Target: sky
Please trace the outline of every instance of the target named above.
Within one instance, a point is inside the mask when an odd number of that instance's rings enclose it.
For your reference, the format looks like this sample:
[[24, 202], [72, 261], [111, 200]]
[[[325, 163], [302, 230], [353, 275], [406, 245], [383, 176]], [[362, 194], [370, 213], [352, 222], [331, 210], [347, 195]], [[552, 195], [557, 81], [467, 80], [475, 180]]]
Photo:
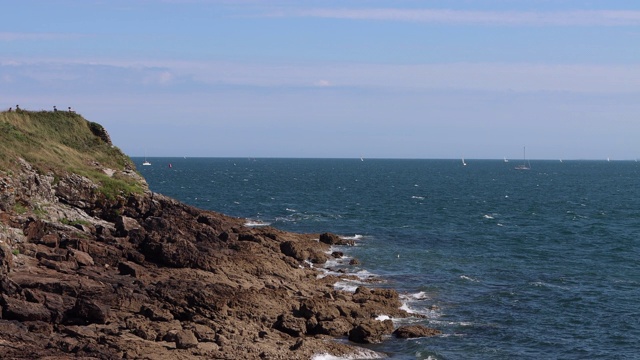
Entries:
[[31, 110], [71, 109], [106, 127], [115, 145], [131, 156], [359, 158], [409, 158], [522, 159], [524, 146], [529, 159], [595, 159], [630, 160], [640, 158], [640, 1], [634, 0], [345, 0], [339, 1], [265, 0], [0, 0], [0, 110], [16, 105]]

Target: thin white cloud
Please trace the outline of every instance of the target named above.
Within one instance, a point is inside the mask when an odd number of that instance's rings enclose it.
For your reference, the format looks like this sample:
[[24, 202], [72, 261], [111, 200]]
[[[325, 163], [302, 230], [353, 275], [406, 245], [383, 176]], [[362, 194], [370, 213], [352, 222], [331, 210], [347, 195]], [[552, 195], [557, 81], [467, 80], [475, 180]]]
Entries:
[[49, 60], [44, 62], [14, 60], [10, 61], [0, 61], [0, 80], [4, 74], [15, 78], [23, 76], [33, 81], [46, 83], [56, 79], [81, 83], [86, 81], [89, 87], [102, 83], [147, 86], [153, 84], [162, 84], [167, 90], [174, 84], [181, 86], [212, 87], [223, 85], [259, 87], [308, 87], [361, 88], [400, 90], [440, 90], [505, 91], [528, 92], [548, 91], [586, 93], [640, 93], [640, 65], [539, 64], [523, 63], [453, 63], [406, 65], [382, 64], [283, 64], [271, 65], [252, 63], [170, 61], [152, 60], [146, 61], [102, 60], [80, 61]]
[[39, 41], [62, 40], [75, 39], [88, 36], [87, 35], [75, 34], [53, 33], [27, 33], [5, 32], [0, 32], [0, 41], [4, 42], [17, 41]]
[[633, 26], [640, 25], [640, 11], [628, 10], [588, 10], [539, 12], [531, 11], [474, 11], [439, 9], [410, 9], [380, 8], [378, 9], [325, 9], [285, 10], [269, 13], [268, 16], [281, 17], [302, 17], [325, 18], [360, 20], [400, 21], [448, 24], [468, 24], [498, 26]]
[[320, 80], [316, 82], [315, 85], [319, 87], [328, 87], [332, 86], [331, 82], [327, 80]]

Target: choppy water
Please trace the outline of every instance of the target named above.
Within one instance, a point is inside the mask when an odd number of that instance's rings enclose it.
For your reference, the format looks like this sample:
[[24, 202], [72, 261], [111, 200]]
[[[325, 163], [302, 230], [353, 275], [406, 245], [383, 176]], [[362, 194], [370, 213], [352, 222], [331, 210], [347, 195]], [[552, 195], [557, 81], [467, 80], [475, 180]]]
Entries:
[[135, 159], [152, 190], [196, 206], [298, 232], [331, 232], [356, 238], [359, 245], [346, 251], [362, 262], [354, 271], [380, 277], [384, 282], [378, 285], [393, 287], [403, 294], [407, 309], [427, 315], [425, 320], [411, 320], [443, 331], [443, 336], [406, 341], [393, 339], [370, 348], [396, 359], [627, 359], [640, 358], [640, 162], [571, 161], [532, 161], [532, 170], [514, 171], [514, 162], [466, 159], [467, 167], [458, 160], [290, 159], [154, 158], [152, 166], [140, 166], [142, 159]]

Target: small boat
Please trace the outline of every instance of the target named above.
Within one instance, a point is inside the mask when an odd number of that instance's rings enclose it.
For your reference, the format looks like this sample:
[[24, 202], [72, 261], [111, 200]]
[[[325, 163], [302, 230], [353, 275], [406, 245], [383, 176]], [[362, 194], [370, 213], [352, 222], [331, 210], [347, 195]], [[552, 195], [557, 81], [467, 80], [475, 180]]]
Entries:
[[510, 160], [506, 159], [506, 156], [503, 161], [506, 163], [510, 162], [508, 161]]
[[467, 165], [463, 157], [462, 159], [462, 165], [465, 166]]
[[150, 162], [145, 159], [145, 161], [141, 164], [144, 166], [150, 166], [151, 164]]
[[524, 147], [523, 150], [523, 164], [519, 165], [518, 165], [514, 168], [517, 170], [530, 170], [530, 165], [528, 161], [526, 159], [526, 147]]

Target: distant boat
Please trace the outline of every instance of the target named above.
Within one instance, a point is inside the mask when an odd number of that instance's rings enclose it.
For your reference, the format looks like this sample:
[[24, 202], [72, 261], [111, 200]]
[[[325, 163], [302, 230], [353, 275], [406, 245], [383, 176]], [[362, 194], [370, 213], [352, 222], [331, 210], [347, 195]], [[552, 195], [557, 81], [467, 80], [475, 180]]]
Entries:
[[141, 164], [144, 166], [149, 166], [152, 164], [147, 160], [146, 151], [145, 149], [145, 158], [143, 163]]
[[503, 161], [506, 163], [510, 162], [508, 161], [510, 160], [506, 159], [506, 156]]
[[462, 165], [465, 166], [467, 165], [463, 157], [462, 159]]
[[518, 165], [514, 168], [517, 170], [530, 170], [530, 165], [528, 161], [526, 159], [526, 147], [523, 147], [523, 164], [519, 165]]

